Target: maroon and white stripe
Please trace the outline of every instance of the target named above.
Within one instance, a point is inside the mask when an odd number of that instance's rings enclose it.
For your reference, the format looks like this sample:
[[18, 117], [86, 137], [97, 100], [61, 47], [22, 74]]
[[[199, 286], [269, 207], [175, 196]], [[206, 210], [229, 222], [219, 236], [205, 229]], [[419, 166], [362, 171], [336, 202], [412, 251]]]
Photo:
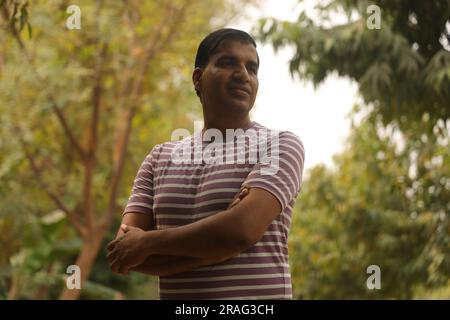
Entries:
[[[287, 244], [293, 206], [297, 195], [301, 188], [304, 159], [304, 146], [297, 136], [289, 132], [275, 132], [255, 122], [246, 130], [255, 130], [257, 134], [269, 132], [267, 136], [278, 134], [278, 170], [274, 175], [261, 174], [261, 170], [264, 165], [259, 163], [241, 163], [237, 164], [223, 163], [173, 163], [171, 156], [181, 143], [190, 143], [194, 154], [193, 136], [177, 142], [169, 142], [155, 146], [143, 162], [134, 181], [133, 189], [124, 213], [135, 212], [152, 215], [155, 229], [162, 229], [179, 226], [191, 223], [226, 209], [231, 201], [242, 186], [262, 188], [270, 192], [280, 201], [282, 212], [269, 226], [261, 239], [252, 247], [232, 258], [221, 263], [170, 276], [160, 277], [160, 299], [292, 299], [291, 277], [288, 260], [288, 248]], [[249, 150], [247, 138], [245, 151], [247, 161]], [[268, 139], [268, 152], [272, 148]], [[235, 146], [234, 153], [240, 150]], [[231, 142], [227, 142], [228, 149]]]

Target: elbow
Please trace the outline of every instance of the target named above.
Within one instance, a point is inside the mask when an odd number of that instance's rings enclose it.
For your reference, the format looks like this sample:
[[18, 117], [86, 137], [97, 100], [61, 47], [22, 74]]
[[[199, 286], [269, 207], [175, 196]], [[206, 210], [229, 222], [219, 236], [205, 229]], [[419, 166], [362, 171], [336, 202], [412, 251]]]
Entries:
[[235, 236], [234, 234], [234, 239], [232, 248], [234, 252], [234, 255], [244, 251], [253, 245], [253, 240], [251, 236], [247, 233], [243, 232], [236, 232]]
[[248, 249], [256, 244], [262, 238], [263, 234], [263, 233], [259, 232], [256, 228], [253, 227], [243, 226], [239, 230], [239, 244], [240, 252], [241, 252]]
[[234, 233], [233, 250], [234, 254], [233, 256], [238, 254], [246, 250], [255, 244], [257, 241], [253, 235], [245, 230], [238, 230]]
[[216, 242], [213, 246], [219, 250], [211, 251], [209, 256], [203, 258], [208, 261], [208, 265], [210, 264], [214, 264], [223, 262], [231, 258], [244, 251], [248, 248], [252, 246], [253, 239], [243, 232], [241, 232], [235, 228], [234, 230], [229, 230], [228, 232], [224, 232], [222, 237], [216, 238]]
[[214, 250], [210, 250], [210, 255], [206, 258], [209, 260], [210, 264], [219, 263], [229, 259], [246, 250], [255, 244], [259, 239], [252, 228], [249, 228], [242, 223], [242, 221], [233, 221], [233, 223], [223, 224], [218, 228], [215, 231], [210, 239], [214, 241], [209, 242], [208, 247], [217, 248]]
[[242, 251], [247, 249], [254, 245], [258, 240], [258, 238], [253, 234], [249, 232], [242, 232], [241, 239], [241, 248], [243, 248]]

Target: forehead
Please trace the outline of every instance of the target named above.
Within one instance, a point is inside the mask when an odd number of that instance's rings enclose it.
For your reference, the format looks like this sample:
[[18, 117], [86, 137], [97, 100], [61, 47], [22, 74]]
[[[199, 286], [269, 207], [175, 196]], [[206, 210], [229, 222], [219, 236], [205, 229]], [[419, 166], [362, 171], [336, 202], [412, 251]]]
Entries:
[[251, 43], [244, 42], [237, 40], [223, 40], [219, 45], [214, 52], [210, 58], [212, 61], [219, 59], [224, 56], [231, 56], [243, 60], [255, 62], [259, 65], [259, 61], [256, 49]]

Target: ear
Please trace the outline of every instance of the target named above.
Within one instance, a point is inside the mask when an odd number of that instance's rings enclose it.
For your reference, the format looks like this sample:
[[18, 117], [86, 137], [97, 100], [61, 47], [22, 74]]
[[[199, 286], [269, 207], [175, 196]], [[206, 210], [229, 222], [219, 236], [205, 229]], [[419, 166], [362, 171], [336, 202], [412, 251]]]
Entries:
[[203, 72], [203, 70], [202, 69], [197, 67], [198, 68], [195, 68], [192, 75], [192, 79], [194, 86], [195, 90], [199, 92], [201, 91], [201, 80]]

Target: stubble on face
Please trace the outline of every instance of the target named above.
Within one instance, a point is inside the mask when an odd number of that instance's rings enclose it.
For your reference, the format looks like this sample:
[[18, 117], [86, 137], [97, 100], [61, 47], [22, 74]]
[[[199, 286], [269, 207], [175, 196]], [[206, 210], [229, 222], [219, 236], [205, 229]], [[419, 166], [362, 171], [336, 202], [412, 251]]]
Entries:
[[218, 115], [225, 114], [236, 114], [236, 116], [248, 115], [254, 104], [258, 88], [258, 71], [259, 63], [256, 48], [251, 44], [230, 40], [226, 40], [221, 43], [203, 71], [201, 84], [202, 100], [205, 108], [209, 109], [208, 111]]

